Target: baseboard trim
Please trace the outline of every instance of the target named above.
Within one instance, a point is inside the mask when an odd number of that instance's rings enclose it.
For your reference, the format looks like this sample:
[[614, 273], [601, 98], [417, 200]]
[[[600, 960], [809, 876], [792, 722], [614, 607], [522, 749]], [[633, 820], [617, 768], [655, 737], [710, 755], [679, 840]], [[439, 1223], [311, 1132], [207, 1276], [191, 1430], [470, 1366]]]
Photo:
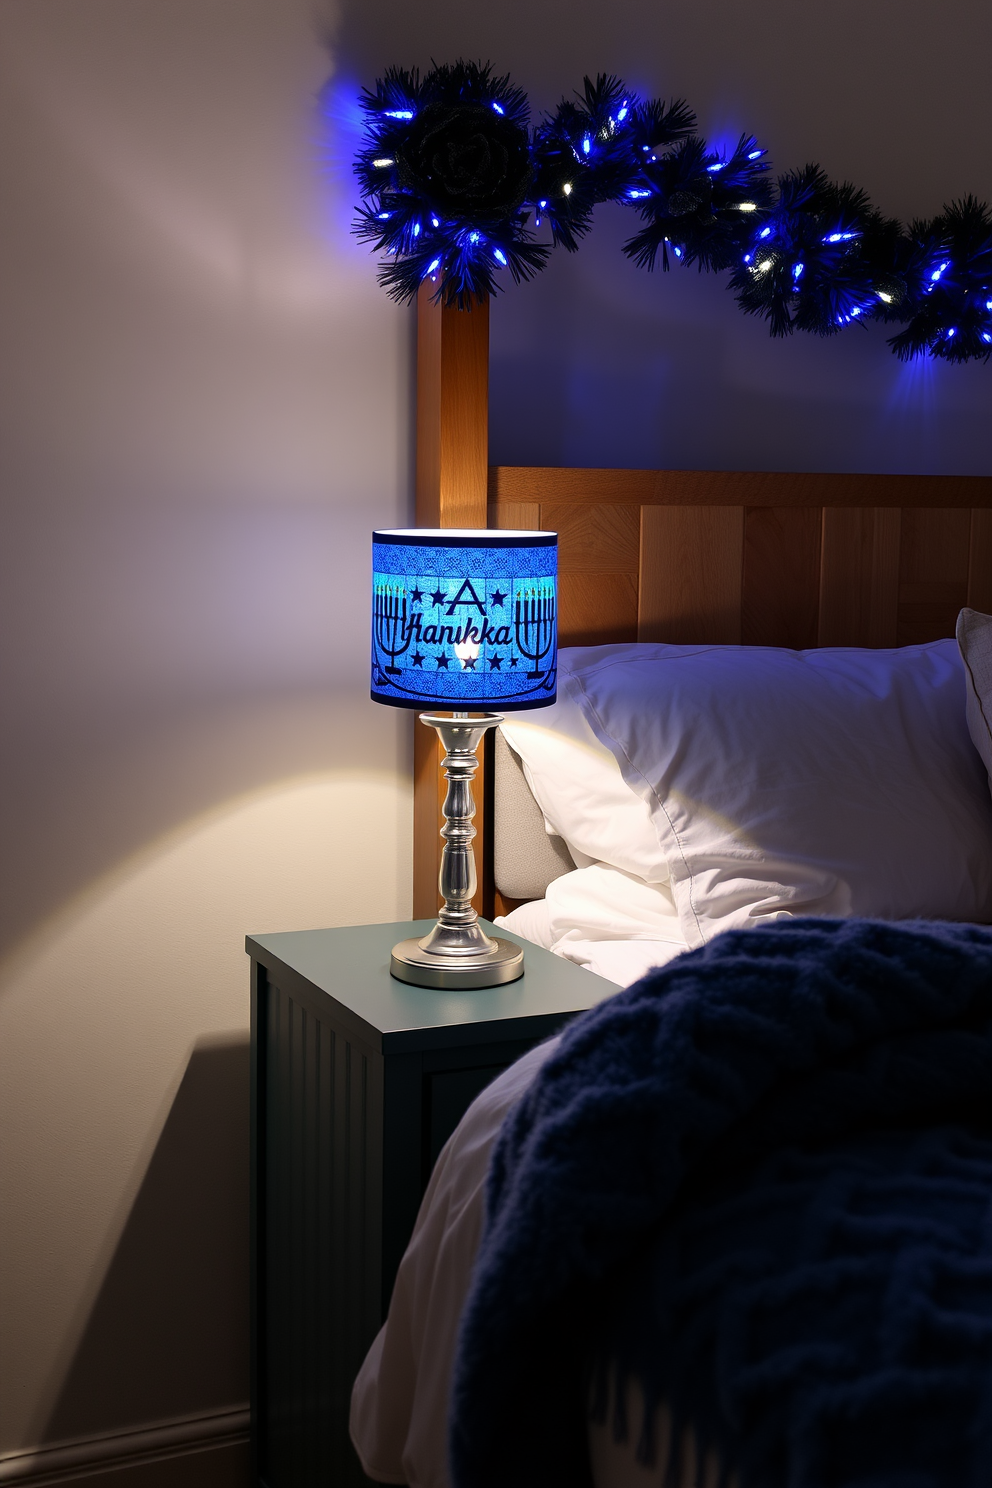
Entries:
[[109, 1435], [99, 1435], [0, 1456], [0, 1485], [31, 1484], [33, 1488], [41, 1488], [104, 1470], [117, 1470], [201, 1451], [210, 1451], [246, 1443], [249, 1435], [250, 1413], [246, 1405], [228, 1411], [177, 1418]]

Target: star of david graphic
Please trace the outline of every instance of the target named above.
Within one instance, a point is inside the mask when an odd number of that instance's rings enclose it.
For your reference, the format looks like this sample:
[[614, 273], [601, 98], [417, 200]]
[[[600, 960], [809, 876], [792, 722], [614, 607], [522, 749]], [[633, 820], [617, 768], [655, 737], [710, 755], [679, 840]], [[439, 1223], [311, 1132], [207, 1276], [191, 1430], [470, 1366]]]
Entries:
[[466, 578], [462, 583], [456, 595], [448, 604], [445, 614], [449, 616], [454, 615], [456, 606], [475, 607], [481, 615], [485, 616], [486, 612], [485, 607], [475, 590], [470, 579]]

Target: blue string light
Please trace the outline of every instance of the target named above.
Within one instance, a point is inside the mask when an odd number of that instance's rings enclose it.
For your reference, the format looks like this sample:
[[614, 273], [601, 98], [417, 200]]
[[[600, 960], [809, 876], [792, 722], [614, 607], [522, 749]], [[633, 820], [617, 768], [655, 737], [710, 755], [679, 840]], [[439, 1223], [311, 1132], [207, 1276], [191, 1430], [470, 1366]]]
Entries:
[[[765, 317], [774, 336], [800, 329], [823, 335], [860, 320], [897, 320], [905, 326], [889, 343], [900, 358], [924, 354], [959, 361], [992, 356], [992, 211], [971, 197], [951, 205], [938, 217], [907, 229], [880, 215], [856, 188], [833, 186], [816, 166], [773, 180], [767, 173], [765, 148], [746, 135], [732, 152], [717, 154], [692, 132], [696, 120], [683, 102], [639, 101], [616, 78], [601, 76], [531, 129], [525, 95], [485, 65], [458, 63], [421, 74], [392, 69], [361, 97], [367, 137], [354, 166], [363, 190], [355, 231], [386, 257], [379, 280], [397, 299], [411, 299], [426, 277], [437, 284], [437, 299], [465, 306], [498, 290], [494, 269], [507, 269], [517, 282], [544, 268], [551, 249], [534, 234], [550, 228], [551, 244], [574, 252], [598, 202], [613, 200], [634, 206], [644, 224], [622, 250], [646, 269], [673, 259], [711, 270], [729, 269], [741, 309]], [[479, 174], [465, 178], [466, 144], [493, 133], [492, 147], [475, 153]], [[457, 181], [431, 164], [456, 161]]]

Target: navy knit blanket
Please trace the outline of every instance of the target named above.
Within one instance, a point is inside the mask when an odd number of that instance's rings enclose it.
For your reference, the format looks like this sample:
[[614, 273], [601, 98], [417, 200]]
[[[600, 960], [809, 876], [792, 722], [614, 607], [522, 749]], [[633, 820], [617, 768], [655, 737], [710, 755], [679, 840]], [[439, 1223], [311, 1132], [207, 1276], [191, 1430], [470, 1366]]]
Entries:
[[[660, 969], [575, 1021], [503, 1127], [490, 1167], [486, 1228], [462, 1325], [453, 1396], [450, 1449], [455, 1488], [581, 1488], [591, 1482], [586, 1451], [586, 1414], [608, 1367], [640, 1381], [649, 1405], [668, 1401], [678, 1434], [688, 1426], [744, 1488], [988, 1488], [992, 1481], [992, 931], [974, 926], [817, 919], [726, 934]], [[638, 1443], [650, 1460], [650, 1431]]]

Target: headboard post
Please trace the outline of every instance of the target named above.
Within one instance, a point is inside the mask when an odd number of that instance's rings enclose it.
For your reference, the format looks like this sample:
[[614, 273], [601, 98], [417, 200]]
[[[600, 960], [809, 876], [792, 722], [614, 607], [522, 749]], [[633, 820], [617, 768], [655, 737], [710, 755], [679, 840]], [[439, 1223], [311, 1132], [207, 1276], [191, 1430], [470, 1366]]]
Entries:
[[[417, 415], [415, 520], [418, 526], [486, 528], [487, 519], [489, 301], [476, 302], [468, 311], [432, 303], [435, 286], [426, 280], [419, 293], [417, 311]], [[435, 732], [417, 724], [414, 733], [414, 842], [413, 915], [417, 918], [433, 917], [439, 905], [438, 885], [444, 788], [438, 740]], [[485, 852], [485, 765], [476, 778], [476, 859], [480, 888], [474, 904], [481, 914], [491, 910], [491, 875], [482, 866], [491, 855]]]

